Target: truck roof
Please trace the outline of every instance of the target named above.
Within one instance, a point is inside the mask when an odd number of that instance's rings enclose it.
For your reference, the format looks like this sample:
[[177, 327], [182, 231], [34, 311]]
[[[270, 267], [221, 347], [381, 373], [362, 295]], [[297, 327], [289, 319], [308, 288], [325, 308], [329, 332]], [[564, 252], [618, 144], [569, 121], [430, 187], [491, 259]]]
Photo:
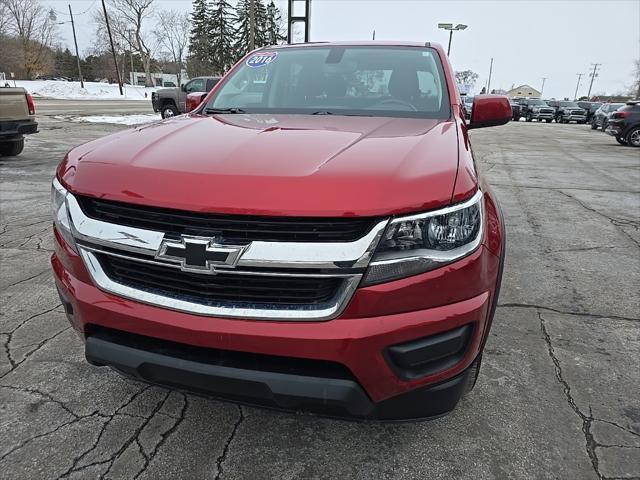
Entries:
[[338, 41], [316, 42], [299, 43], [293, 44], [274, 45], [262, 47], [258, 50], [273, 49], [282, 49], [299, 47], [304, 46], [310, 47], [321, 46], [397, 46], [420, 47], [427, 47], [442, 48], [439, 43], [431, 42], [426, 42], [406, 41], [400, 40], [396, 41], [390, 40], [366, 40], [364, 41]]

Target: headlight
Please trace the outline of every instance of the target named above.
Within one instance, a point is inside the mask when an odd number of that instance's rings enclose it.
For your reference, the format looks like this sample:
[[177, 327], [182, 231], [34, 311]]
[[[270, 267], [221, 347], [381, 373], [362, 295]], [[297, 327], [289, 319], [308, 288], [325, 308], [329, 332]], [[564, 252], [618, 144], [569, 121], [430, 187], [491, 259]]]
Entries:
[[53, 179], [51, 193], [51, 204], [54, 223], [60, 233], [66, 242], [73, 250], [77, 252], [76, 244], [71, 229], [71, 225], [66, 202], [66, 198], [69, 194], [56, 178]]
[[413, 275], [434, 269], [457, 260], [473, 252], [481, 242], [484, 211], [483, 213], [482, 191], [478, 191], [470, 200], [454, 206], [432, 212], [393, 219], [388, 226], [377, 248], [363, 281], [365, 285], [375, 284]]

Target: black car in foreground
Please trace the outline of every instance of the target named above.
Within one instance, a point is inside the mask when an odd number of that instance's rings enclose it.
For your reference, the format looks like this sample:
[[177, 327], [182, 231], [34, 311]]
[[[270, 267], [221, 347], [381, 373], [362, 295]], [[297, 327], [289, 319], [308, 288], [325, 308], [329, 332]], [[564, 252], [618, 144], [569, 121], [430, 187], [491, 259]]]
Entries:
[[610, 115], [605, 133], [614, 136], [619, 143], [634, 147], [640, 147], [640, 101], [633, 101], [628, 103]]

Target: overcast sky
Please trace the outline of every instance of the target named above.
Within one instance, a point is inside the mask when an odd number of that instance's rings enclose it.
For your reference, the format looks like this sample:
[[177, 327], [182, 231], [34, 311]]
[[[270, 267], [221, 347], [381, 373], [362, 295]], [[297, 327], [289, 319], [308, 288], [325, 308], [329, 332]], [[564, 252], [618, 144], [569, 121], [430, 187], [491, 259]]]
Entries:
[[[370, 39], [375, 28], [377, 40], [406, 40], [439, 42], [446, 46], [449, 33], [437, 28], [437, 23], [468, 24], [467, 30], [454, 33], [450, 58], [456, 71], [470, 69], [481, 75], [476, 86], [477, 92], [487, 81], [490, 59], [494, 58], [491, 87], [508, 90], [514, 85], [528, 84], [540, 90], [543, 77], [547, 77], [542, 96], [556, 98], [573, 97], [579, 72], [584, 73], [577, 96], [587, 94], [592, 63], [601, 63], [599, 76], [595, 79], [592, 93], [620, 93], [632, 83], [633, 62], [640, 57], [640, 0], [492, 0], [451, 0], [443, 1], [421, 0], [312, 0], [311, 40], [355, 40]], [[79, 47], [82, 54], [90, 48], [95, 29], [91, 21], [92, 11], [100, 7], [100, 0], [43, 0], [59, 12], [58, 21], [65, 20], [64, 12], [68, 12], [67, 4], [71, 3], [76, 18]], [[191, 0], [155, 0], [159, 9], [191, 10]], [[61, 38], [72, 48], [71, 25], [60, 25]], [[286, 18], [287, 1], [275, 0]]]

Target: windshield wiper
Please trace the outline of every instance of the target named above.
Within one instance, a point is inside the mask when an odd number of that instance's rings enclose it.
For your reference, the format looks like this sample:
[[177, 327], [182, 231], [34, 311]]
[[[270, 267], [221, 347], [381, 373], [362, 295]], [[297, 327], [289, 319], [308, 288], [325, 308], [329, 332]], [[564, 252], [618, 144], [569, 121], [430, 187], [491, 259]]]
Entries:
[[330, 111], [317, 111], [310, 114], [314, 115], [333, 115], [334, 113]]
[[232, 107], [228, 108], [206, 108], [203, 113], [210, 114], [242, 114], [247, 112], [244, 109], [236, 107]]

